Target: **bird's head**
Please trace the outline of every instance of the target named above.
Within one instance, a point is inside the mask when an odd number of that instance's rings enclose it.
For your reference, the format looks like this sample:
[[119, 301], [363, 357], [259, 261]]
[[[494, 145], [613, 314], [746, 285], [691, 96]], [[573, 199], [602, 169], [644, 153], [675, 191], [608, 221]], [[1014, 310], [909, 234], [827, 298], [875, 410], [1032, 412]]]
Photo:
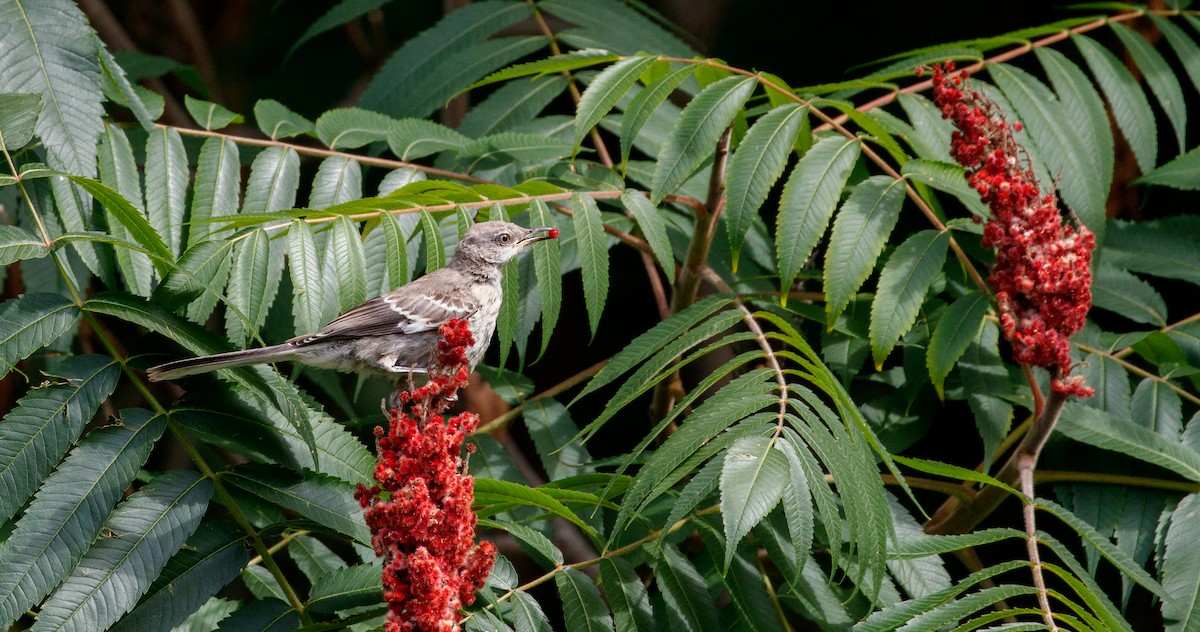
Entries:
[[516, 256], [522, 249], [535, 242], [558, 237], [558, 230], [551, 227], [525, 228], [509, 222], [490, 221], [476, 224], [469, 228], [457, 247], [454, 260], [470, 260], [496, 265], [502, 265]]

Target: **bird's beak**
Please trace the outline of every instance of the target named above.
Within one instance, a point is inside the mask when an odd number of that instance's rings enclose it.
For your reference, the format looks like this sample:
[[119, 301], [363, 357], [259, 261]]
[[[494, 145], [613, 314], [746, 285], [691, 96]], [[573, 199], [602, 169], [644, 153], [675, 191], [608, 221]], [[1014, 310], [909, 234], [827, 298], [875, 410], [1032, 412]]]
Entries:
[[536, 227], [530, 229], [526, 236], [521, 239], [519, 243], [522, 247], [535, 242], [548, 239], [556, 239], [559, 233], [558, 229], [551, 227]]

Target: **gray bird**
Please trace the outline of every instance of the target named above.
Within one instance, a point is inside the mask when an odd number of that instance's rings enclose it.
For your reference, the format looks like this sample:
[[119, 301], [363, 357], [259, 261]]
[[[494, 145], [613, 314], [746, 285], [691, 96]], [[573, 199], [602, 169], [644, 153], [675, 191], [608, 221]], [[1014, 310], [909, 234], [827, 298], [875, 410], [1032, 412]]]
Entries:
[[466, 319], [476, 343], [466, 351], [471, 370], [480, 361], [490, 343], [501, 303], [501, 267], [528, 245], [538, 241], [557, 237], [558, 231], [550, 227], [524, 228], [511, 223], [494, 221], [476, 224], [468, 229], [447, 266], [423, 276], [383, 296], [377, 297], [343, 314], [316, 333], [296, 337], [278, 345], [173, 361], [147, 370], [150, 381], [163, 381], [225, 368], [280, 361], [297, 361], [308, 365], [346, 372], [397, 374], [426, 372], [435, 355], [439, 327], [453, 319]]

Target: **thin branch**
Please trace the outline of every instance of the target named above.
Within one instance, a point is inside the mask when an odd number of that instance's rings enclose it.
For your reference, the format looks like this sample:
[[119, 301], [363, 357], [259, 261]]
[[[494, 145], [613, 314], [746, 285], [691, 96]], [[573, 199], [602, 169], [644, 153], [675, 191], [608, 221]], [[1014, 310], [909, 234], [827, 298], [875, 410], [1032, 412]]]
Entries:
[[1036, 454], [1022, 454], [1019, 458], [1019, 475], [1022, 493], [1026, 496], [1024, 500], [1023, 515], [1026, 537], [1027, 556], [1030, 562], [1034, 585], [1037, 591], [1037, 597], [1044, 621], [1052, 632], [1059, 630], [1050, 606], [1038, 545], [1036, 526], [1033, 473], [1037, 458]]

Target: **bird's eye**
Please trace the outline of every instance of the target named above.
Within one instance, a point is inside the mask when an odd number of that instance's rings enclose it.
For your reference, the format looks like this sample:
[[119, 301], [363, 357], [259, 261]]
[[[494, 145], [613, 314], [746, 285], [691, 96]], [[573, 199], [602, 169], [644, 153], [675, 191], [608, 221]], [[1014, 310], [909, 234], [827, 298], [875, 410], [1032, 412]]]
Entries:
[[512, 237], [507, 233], [503, 233], [498, 236], [497, 240], [501, 243], [508, 243]]

